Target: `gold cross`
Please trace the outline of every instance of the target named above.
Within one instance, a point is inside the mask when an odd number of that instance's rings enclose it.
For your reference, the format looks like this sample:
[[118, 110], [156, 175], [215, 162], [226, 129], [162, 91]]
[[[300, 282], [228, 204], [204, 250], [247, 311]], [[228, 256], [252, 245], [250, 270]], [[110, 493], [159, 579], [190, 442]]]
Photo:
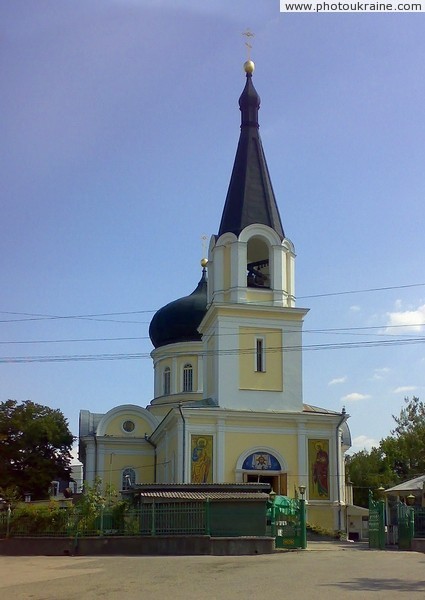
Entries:
[[251, 32], [249, 28], [247, 28], [245, 32], [242, 33], [242, 35], [246, 37], [247, 41], [246, 40], [245, 45], [247, 48], [248, 60], [250, 60], [250, 55], [252, 47], [248, 40], [253, 37], [254, 37], [255, 34]]
[[206, 253], [207, 237], [205, 234], [201, 236], [202, 244], [203, 254], [205, 257]]

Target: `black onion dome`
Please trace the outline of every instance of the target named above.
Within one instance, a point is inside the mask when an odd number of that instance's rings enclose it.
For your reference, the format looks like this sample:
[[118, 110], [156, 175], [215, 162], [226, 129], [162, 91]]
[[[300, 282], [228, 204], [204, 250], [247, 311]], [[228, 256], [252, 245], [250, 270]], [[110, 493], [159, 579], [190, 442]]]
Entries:
[[197, 341], [201, 341], [201, 336], [197, 329], [206, 313], [207, 307], [207, 285], [206, 270], [204, 267], [202, 276], [195, 290], [189, 295], [171, 302], [157, 311], [154, 316], [150, 324], [149, 330], [149, 334], [151, 341], [155, 348], [174, 343], [180, 342]]

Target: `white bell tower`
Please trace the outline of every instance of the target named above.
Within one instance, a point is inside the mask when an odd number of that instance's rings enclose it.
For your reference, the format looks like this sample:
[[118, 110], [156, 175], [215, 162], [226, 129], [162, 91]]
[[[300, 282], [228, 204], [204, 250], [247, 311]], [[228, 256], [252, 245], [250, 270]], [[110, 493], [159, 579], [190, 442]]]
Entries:
[[241, 113], [241, 133], [218, 235], [211, 237], [208, 260], [208, 310], [199, 328], [204, 343], [204, 397], [214, 399], [220, 407], [241, 410], [277, 410], [302, 411], [302, 360], [301, 337], [303, 319], [308, 310], [295, 308], [295, 253], [293, 244], [285, 237], [259, 133], [258, 114], [260, 99], [252, 83], [253, 63], [248, 60], [244, 66], [246, 74], [246, 84], [239, 101]]

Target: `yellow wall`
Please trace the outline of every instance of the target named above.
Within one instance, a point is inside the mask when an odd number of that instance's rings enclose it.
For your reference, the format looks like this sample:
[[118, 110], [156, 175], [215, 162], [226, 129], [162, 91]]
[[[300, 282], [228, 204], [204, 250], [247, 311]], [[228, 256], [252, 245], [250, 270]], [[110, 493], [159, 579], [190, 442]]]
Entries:
[[[239, 345], [241, 352], [239, 356], [239, 389], [273, 391], [282, 391], [283, 387], [283, 358], [281, 349], [283, 345], [282, 340], [282, 329], [269, 329], [249, 327], [239, 327]], [[259, 372], [255, 371], [256, 347], [256, 338], [264, 338], [264, 344], [265, 372]]]
[[[134, 437], [143, 437], [145, 433], [152, 433], [152, 425], [146, 420], [131, 413], [127, 415], [121, 414], [116, 415], [108, 424], [105, 434], [109, 436], [113, 436], [129, 438]], [[129, 420], [135, 424], [135, 429], [131, 432], [124, 432], [122, 426], [124, 421]]]
[[247, 288], [247, 294], [246, 299], [247, 303], [253, 303], [258, 302], [256, 303], [272, 302], [273, 298], [273, 293], [264, 289], [258, 289]]
[[162, 471], [168, 473], [168, 481], [172, 483], [177, 482], [179, 474], [177, 473], [178, 463], [178, 438], [176, 429], [174, 429], [172, 434], [168, 434], [168, 439], [167, 454], [165, 454], [165, 444], [161, 446], [161, 451], [158, 457], [158, 465], [162, 463], [161, 467]]
[[[136, 483], [149, 482], [154, 482], [154, 455], [153, 448], [150, 450], [146, 449], [147, 455], [135, 454], [131, 454], [131, 447], [125, 444], [119, 445], [115, 444], [105, 448], [103, 463], [98, 465], [98, 475], [102, 480], [105, 489], [109, 484], [118, 491], [122, 489], [122, 471], [129, 467], [134, 469], [136, 473]], [[119, 454], [126, 450], [128, 450], [128, 454]]]
[[324, 528], [331, 530], [334, 530], [334, 511], [333, 507], [329, 504], [320, 506], [308, 505], [307, 503], [307, 522], [312, 525], [319, 525]]

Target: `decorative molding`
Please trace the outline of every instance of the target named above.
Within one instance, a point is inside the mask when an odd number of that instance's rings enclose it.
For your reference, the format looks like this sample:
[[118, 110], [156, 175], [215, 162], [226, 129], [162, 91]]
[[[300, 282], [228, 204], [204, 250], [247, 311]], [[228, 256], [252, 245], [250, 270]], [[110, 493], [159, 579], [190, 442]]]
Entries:
[[262, 473], [275, 473], [288, 472], [288, 465], [286, 460], [281, 453], [274, 448], [266, 446], [253, 446], [247, 450], [242, 453], [237, 460], [236, 465], [236, 471], [243, 471], [242, 466], [246, 458], [255, 453], [267, 453], [273, 455], [277, 459], [281, 466], [281, 471], [276, 472], [274, 471], [265, 471]]
[[146, 421], [151, 425], [152, 429], [156, 428], [160, 422], [157, 418], [152, 415], [147, 409], [134, 405], [129, 404], [125, 405], [120, 405], [107, 412], [101, 419], [97, 428], [96, 437], [104, 437], [108, 427], [112, 420], [121, 415], [123, 418], [134, 417], [138, 417]]

